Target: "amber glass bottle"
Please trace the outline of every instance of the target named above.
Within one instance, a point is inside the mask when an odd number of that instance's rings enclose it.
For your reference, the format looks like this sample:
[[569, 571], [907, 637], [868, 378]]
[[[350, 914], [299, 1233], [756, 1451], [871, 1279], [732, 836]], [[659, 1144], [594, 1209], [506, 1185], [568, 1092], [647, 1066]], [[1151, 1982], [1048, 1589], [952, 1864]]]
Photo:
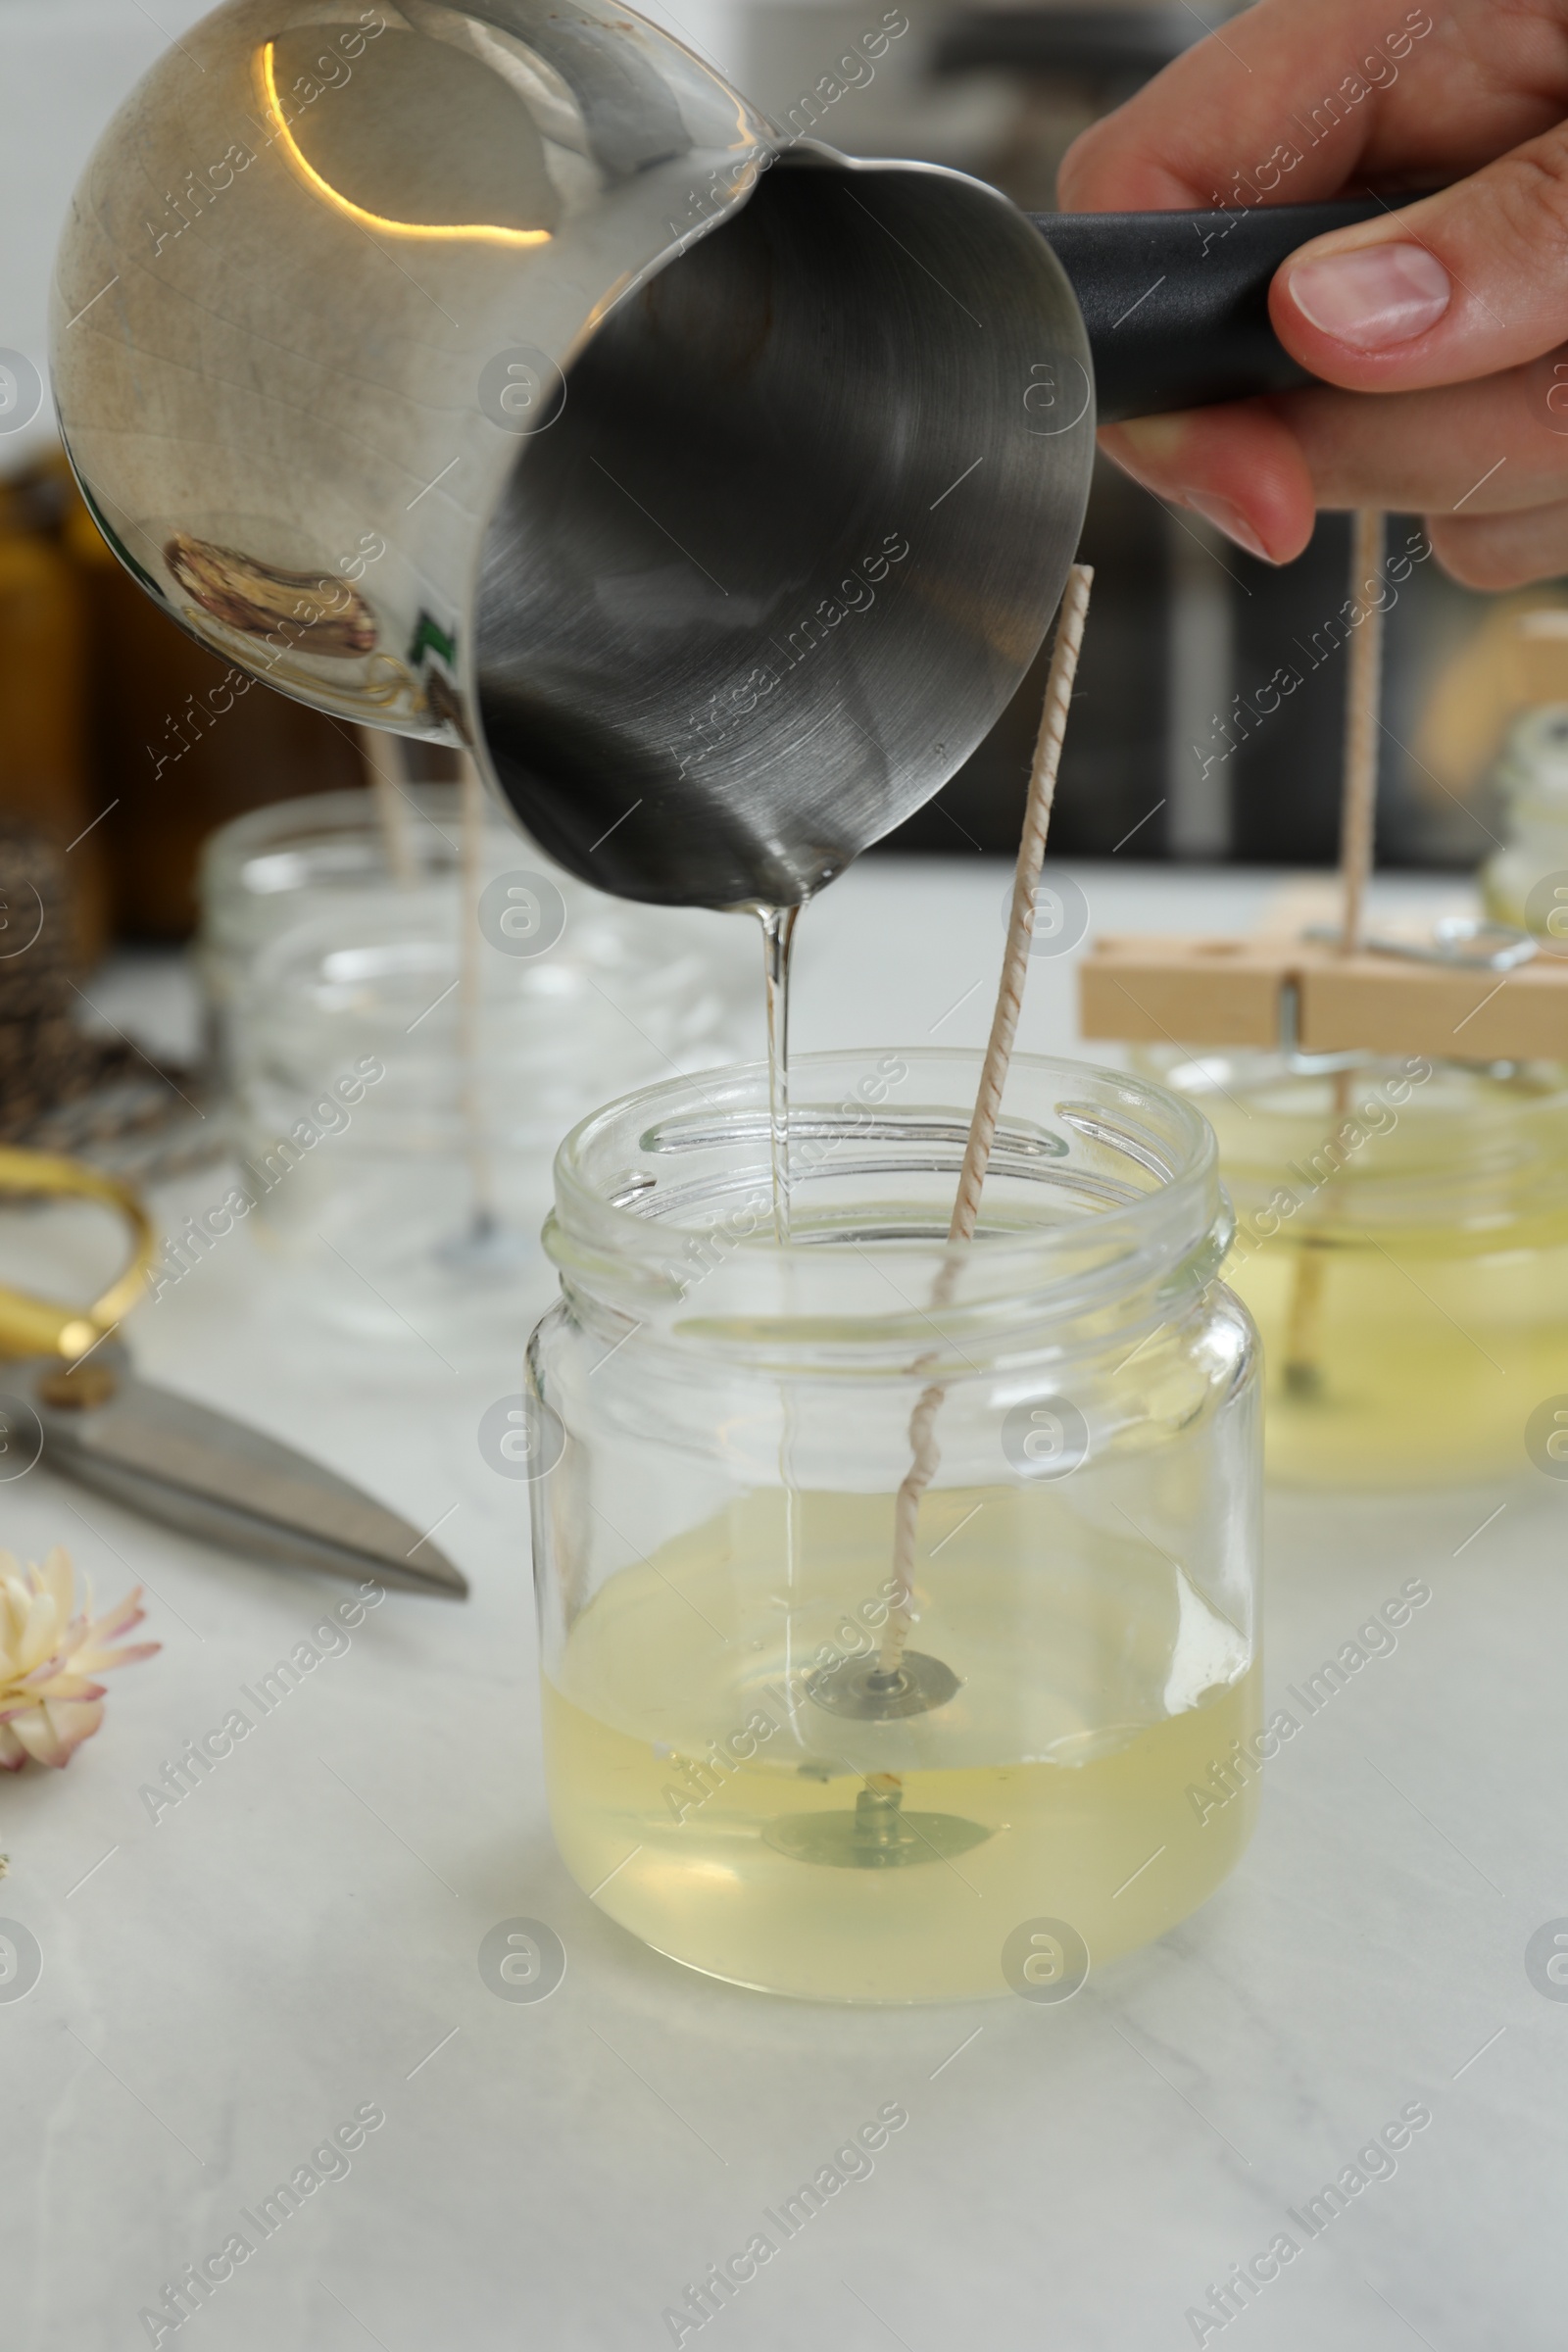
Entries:
[[72, 930], [71, 960], [80, 967], [94, 962], [108, 940], [109, 886], [101, 825], [90, 830], [104, 804], [93, 799], [85, 713], [86, 612], [81, 582], [48, 527], [47, 486], [28, 482], [0, 486], [0, 820], [35, 829], [63, 858]]
[[354, 726], [328, 718], [249, 678], [200, 646], [122, 570], [73, 487], [65, 518], [64, 546], [85, 588], [91, 645], [90, 761], [105, 804], [117, 803], [104, 824], [113, 875], [116, 929], [123, 937], [171, 940], [188, 937], [196, 922], [195, 875], [202, 844], [219, 825], [263, 805], [365, 784], [364, 755]]

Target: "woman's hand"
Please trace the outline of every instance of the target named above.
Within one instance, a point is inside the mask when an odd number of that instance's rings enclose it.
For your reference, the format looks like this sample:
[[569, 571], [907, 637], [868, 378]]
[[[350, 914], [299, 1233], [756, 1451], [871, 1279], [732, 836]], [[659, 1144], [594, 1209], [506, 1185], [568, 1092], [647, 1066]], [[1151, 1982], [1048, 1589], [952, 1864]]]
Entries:
[[1275, 274], [1269, 308], [1279, 340], [1325, 387], [1105, 428], [1104, 448], [1154, 493], [1202, 514], [1250, 552], [1284, 563], [1306, 546], [1316, 508], [1377, 507], [1423, 513], [1437, 555], [1458, 580], [1500, 589], [1568, 570], [1568, 0], [1265, 0], [1204, 40], [1074, 144], [1061, 169], [1060, 203], [1069, 212], [1210, 208], [1263, 201], [1319, 201], [1361, 186], [1454, 184], [1412, 205], [1301, 247]]

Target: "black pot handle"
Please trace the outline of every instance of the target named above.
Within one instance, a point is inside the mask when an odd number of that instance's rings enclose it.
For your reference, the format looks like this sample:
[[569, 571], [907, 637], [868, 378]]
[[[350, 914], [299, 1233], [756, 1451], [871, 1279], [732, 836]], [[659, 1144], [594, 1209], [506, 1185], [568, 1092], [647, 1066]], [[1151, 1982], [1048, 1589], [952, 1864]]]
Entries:
[[1414, 199], [1405, 197], [1257, 207], [1238, 211], [1030, 216], [1062, 264], [1083, 313], [1096, 369], [1098, 416], [1104, 423], [1288, 389], [1315, 380], [1289, 356], [1272, 332], [1266, 301], [1272, 276], [1292, 252], [1318, 236], [1361, 221]]

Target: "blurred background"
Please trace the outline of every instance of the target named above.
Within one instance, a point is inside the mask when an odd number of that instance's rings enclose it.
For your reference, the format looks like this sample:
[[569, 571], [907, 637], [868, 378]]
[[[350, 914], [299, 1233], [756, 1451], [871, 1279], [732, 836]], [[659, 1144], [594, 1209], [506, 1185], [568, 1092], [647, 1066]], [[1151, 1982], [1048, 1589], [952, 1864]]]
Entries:
[[[363, 785], [365, 750], [354, 731], [259, 688], [223, 712], [223, 665], [182, 638], [110, 560], [71, 486], [51, 431], [44, 323], [51, 258], [71, 190], [98, 130], [144, 69], [204, 11], [180, 0], [0, 0], [0, 349], [21, 355], [46, 382], [35, 416], [21, 384], [0, 376], [0, 821], [18, 858], [38, 860], [44, 895], [63, 896], [78, 964], [89, 968], [113, 942], [177, 942], [192, 931], [198, 856], [212, 829], [265, 804]], [[1052, 841], [1061, 858], [1323, 866], [1335, 858], [1344, 656], [1306, 652], [1343, 598], [1348, 524], [1330, 516], [1301, 560], [1281, 573], [1249, 559], [1190, 514], [1172, 513], [1101, 464], [1084, 545], [1098, 571], [1096, 603]], [[955, 7], [950, 0], [900, 0], [908, 23], [867, 77], [863, 55], [845, 77], [835, 68], [884, 17], [883, 0], [680, 0], [680, 13], [650, 0], [647, 11], [710, 59], [766, 110], [785, 121], [816, 92], [821, 135], [854, 154], [921, 157], [978, 173], [1032, 210], [1052, 207], [1058, 160], [1074, 134], [1203, 33], [1196, 5]], [[1556, 584], [1500, 600], [1457, 590], [1429, 562], [1415, 567], [1391, 617], [1378, 857], [1384, 866], [1474, 868], [1499, 831], [1492, 773], [1511, 718], [1526, 706], [1568, 699], [1568, 598]], [[1012, 854], [1042, 682], [1033, 677], [959, 776], [883, 851]], [[1249, 722], [1246, 705], [1283, 664], [1305, 681], [1269, 723]], [[1396, 544], [1415, 526], [1394, 519]]]

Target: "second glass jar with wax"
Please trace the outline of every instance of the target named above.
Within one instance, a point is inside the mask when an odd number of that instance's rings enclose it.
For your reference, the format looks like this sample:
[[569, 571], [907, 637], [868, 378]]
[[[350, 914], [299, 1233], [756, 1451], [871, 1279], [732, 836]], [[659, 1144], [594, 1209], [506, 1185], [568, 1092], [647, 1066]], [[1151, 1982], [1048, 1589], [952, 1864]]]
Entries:
[[1302, 1069], [1274, 1054], [1242, 1051], [1192, 1056], [1161, 1048], [1140, 1057], [1212, 1119], [1240, 1227], [1227, 1274], [1258, 1321], [1268, 1360], [1266, 1436], [1269, 1476], [1297, 1486], [1408, 1490], [1509, 1476], [1525, 1470], [1532, 1409], [1568, 1390], [1568, 1069], [1555, 1063], [1472, 1065], [1418, 1056], [1359, 1059], [1342, 1069]]
[[1214, 1891], [1252, 1828], [1261, 1716], [1256, 1626], [1260, 1449], [1256, 1338], [1244, 1308], [1215, 1279], [1232, 1231], [1209, 1129], [1198, 1111], [1149, 1080], [1026, 1055], [1014, 1058], [973, 1245], [945, 1245], [981, 1057], [930, 1051], [808, 1056], [792, 1069], [790, 1244], [776, 1242], [765, 1071], [752, 1067], [668, 1083], [597, 1113], [562, 1147], [548, 1243], [563, 1288], [530, 1346], [530, 1399], [503, 1444], [532, 1471], [547, 1774], [555, 1835], [570, 1871], [601, 1907], [659, 1950], [710, 1975], [778, 1993], [861, 2002], [913, 2002], [1005, 1991], [1065, 1998], [1090, 1969], [1162, 1934]]

